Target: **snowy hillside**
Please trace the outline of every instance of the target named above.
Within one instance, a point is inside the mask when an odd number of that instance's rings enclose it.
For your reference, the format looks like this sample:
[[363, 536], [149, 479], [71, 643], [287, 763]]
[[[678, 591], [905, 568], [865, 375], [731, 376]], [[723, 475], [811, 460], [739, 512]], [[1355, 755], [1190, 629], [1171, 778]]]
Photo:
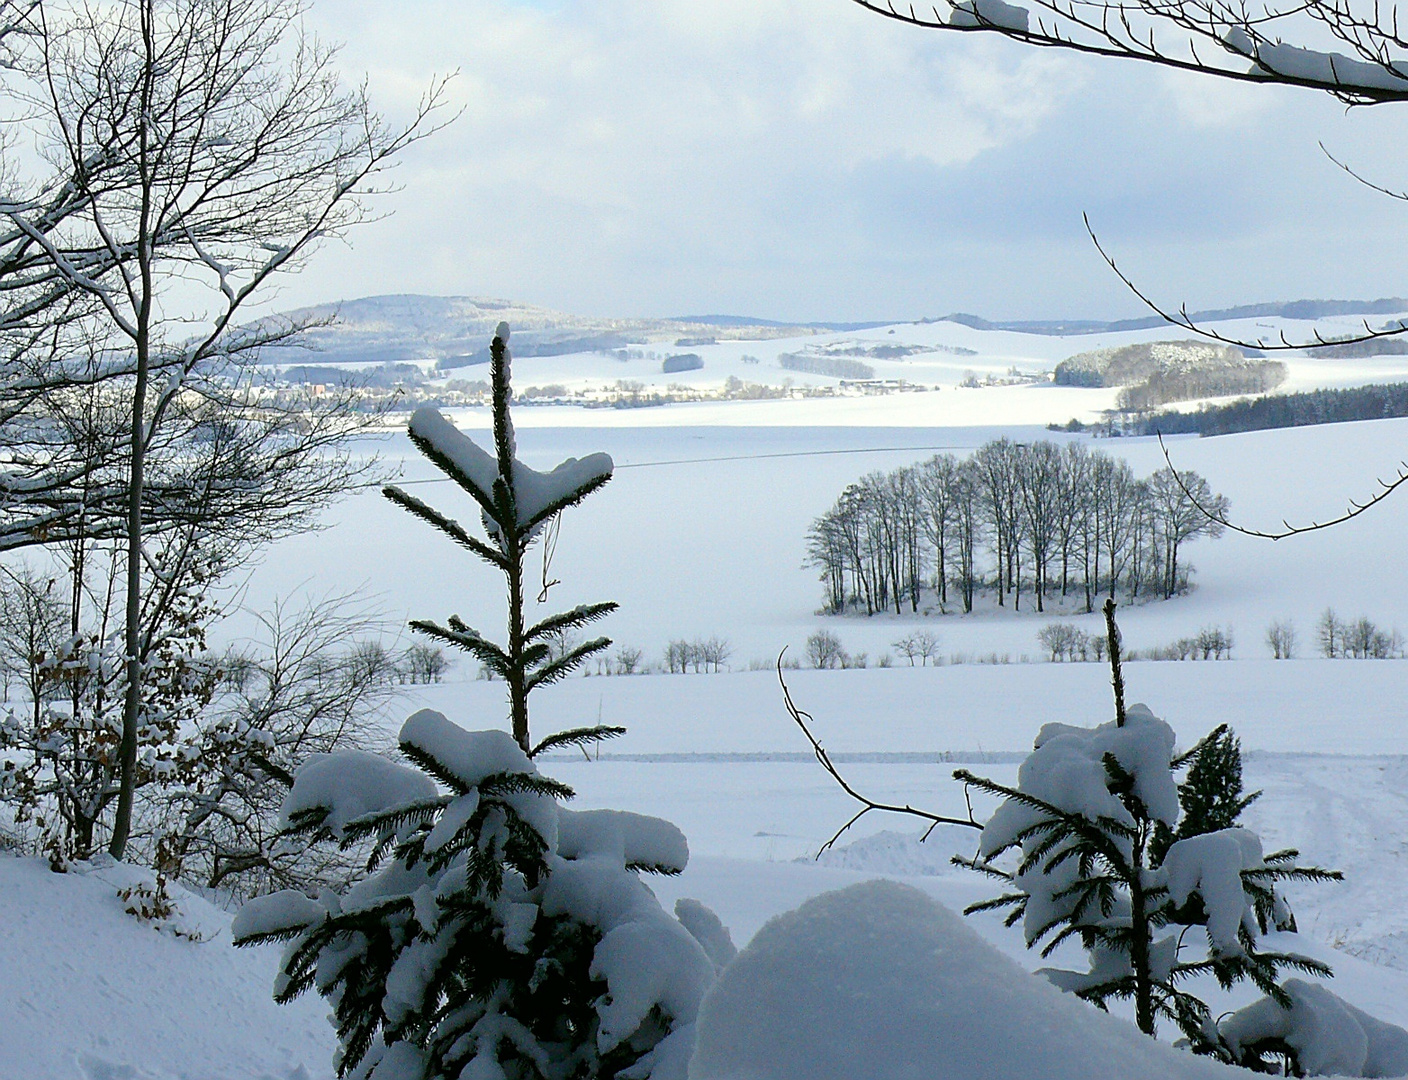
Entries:
[[[1037, 424], [1094, 421], [1115, 404], [1118, 388], [1055, 386], [1049, 376], [1062, 361], [1081, 353], [1195, 338], [1188, 330], [1135, 320], [1132, 327], [1093, 324], [1085, 334], [1054, 333], [1047, 327], [1002, 328], [976, 320], [952, 319], [843, 328], [822, 324], [799, 327], [732, 318], [707, 321], [585, 318], [501, 300], [388, 295], [288, 313], [290, 318], [314, 321], [305, 348], [271, 349], [265, 359], [278, 366], [320, 364], [355, 369], [379, 363], [413, 363], [437, 377], [417, 391], [433, 395], [452, 382], [486, 379], [487, 341], [498, 321], [505, 318], [515, 327], [515, 389], [535, 395], [536, 404], [519, 422], [543, 426], [770, 425], [910, 425]], [[1297, 352], [1272, 354], [1289, 368], [1279, 392], [1346, 387], [1408, 378], [1408, 355], [1318, 358]], [[1251, 342], [1310, 341], [1363, 334], [1365, 316], [1346, 313], [1311, 319], [1274, 315], [1222, 319], [1210, 325], [1232, 338]], [[468, 410], [461, 422], [484, 423], [482, 410]], [[1391, 321], [1381, 313], [1370, 316], [1375, 326]], [[1310, 309], [1285, 304], [1291, 314]]]
[[[872, 666], [902, 634], [921, 624], [940, 636], [943, 654], [1038, 656], [1037, 619], [1008, 612], [937, 618], [911, 615], [822, 620], [816, 613], [824, 600], [816, 569], [805, 567], [807, 529], [848, 484], [870, 471], [911, 464], [943, 451], [962, 455], [1000, 434], [1022, 441], [1074, 438], [1027, 426], [1001, 426], [997, 416], [974, 417], [972, 427], [690, 426], [684, 407], [650, 410], [576, 410], [591, 420], [677, 418], [677, 426], [537, 427], [549, 409], [519, 409], [519, 443], [525, 462], [540, 468], [602, 449], [612, 454], [617, 473], [602, 493], [566, 518], [552, 566], [554, 604], [614, 599], [623, 605], [605, 629], [615, 640], [658, 659], [669, 639], [719, 635], [733, 643], [732, 667], [772, 662], [785, 645], [799, 656], [807, 636], [824, 624], [853, 652], [867, 652]], [[1239, 658], [1270, 657], [1261, 640], [1270, 621], [1291, 618], [1311, 652], [1315, 620], [1326, 607], [1408, 631], [1408, 577], [1391, 569], [1400, 564], [1408, 501], [1393, 500], [1341, 529], [1274, 544], [1237, 535], [1191, 543], [1185, 553], [1196, 569], [1192, 594], [1126, 611], [1121, 618], [1130, 647], [1149, 648], [1214, 624], [1234, 628]], [[369, 490], [335, 507], [327, 530], [282, 543], [251, 578], [249, 604], [266, 606], [272, 596], [337, 591], [362, 584], [383, 597], [395, 617], [443, 617], [456, 612], [493, 625], [499, 602], [498, 584], [457, 549]], [[1408, 420], [1389, 420], [1169, 441], [1178, 468], [1195, 470], [1230, 499], [1234, 519], [1261, 527], [1330, 517], [1397, 468]], [[364, 446], [399, 469], [407, 490], [461, 514], [453, 486], [442, 482], [402, 436]], [[1127, 460], [1144, 477], [1165, 464], [1156, 440], [1141, 438], [1096, 441], [1073, 437]], [[835, 406], [869, 406], [887, 399], [837, 399]], [[938, 399], [968, 393], [981, 405], [988, 390], [940, 393]], [[1091, 630], [1099, 616], [1076, 619]], [[1178, 677], [1202, 679], [1196, 667]]]
[[[911, 820], [870, 816], [819, 861], [813, 857], [855, 807], [818, 766], [783, 708], [773, 664], [783, 648], [800, 658], [807, 636], [824, 627], [869, 661], [865, 669], [787, 672], [790, 689], [849, 778], [874, 797], [962, 815], [965, 792], [950, 776], [960, 765], [1008, 784], [1042, 723], [1097, 724], [1109, 719], [1109, 672], [1101, 663], [1042, 664], [1031, 611], [823, 617], [817, 571], [804, 565], [807, 527], [853, 479], [946, 452], [965, 455], [989, 439], [1078, 441], [1124, 459], [1142, 477], [1165, 464], [1155, 440], [1048, 433], [1044, 424], [1099, 414], [1116, 391], [1056, 386], [1026, 378], [1081, 350], [1167, 338], [1167, 327], [1062, 337], [942, 322], [689, 345], [704, 366], [678, 374], [659, 370], [673, 343], [515, 360], [516, 385], [692, 384], [711, 393], [726, 379], [831, 388], [827, 396], [705, 401], [625, 410], [556, 403], [516, 410], [520, 459], [535, 469], [606, 450], [616, 464], [611, 484], [566, 518], [550, 564], [529, 557], [529, 601], [549, 581], [550, 610], [607, 599], [622, 603], [602, 630], [657, 664], [670, 640], [719, 637], [732, 647], [722, 673], [571, 678], [535, 696], [535, 730], [622, 723], [629, 731], [596, 757], [558, 753], [541, 767], [577, 790], [576, 809], [615, 808], [662, 816], [684, 830], [692, 858], [681, 876], [651, 881], [666, 910], [682, 897], [708, 903], [743, 947], [758, 936], [758, 967], [731, 975], [738, 996], [712, 1013], [724, 1030], [789, 975], [789, 949], [838, 915], [837, 900], [761, 929], [814, 896], [881, 876], [901, 880], [954, 911], [991, 894], [990, 884], [949, 864], [950, 855], [972, 853], [972, 833], [940, 829], [922, 846]], [[1379, 1018], [1408, 1026], [1408, 862], [1396, 840], [1408, 811], [1408, 660], [1325, 660], [1314, 655], [1314, 623], [1325, 608], [1408, 630], [1408, 576], [1401, 571], [1408, 502], [1396, 498], [1344, 527], [1276, 544], [1234, 535], [1189, 546], [1197, 588], [1186, 596], [1121, 611], [1127, 644], [1141, 650], [1214, 625], [1236, 633], [1231, 662], [1127, 664], [1130, 701], [1147, 701], [1187, 745], [1223, 721], [1244, 739], [1247, 787], [1266, 792], [1246, 815], [1269, 847], [1298, 846], [1307, 860], [1344, 871], [1345, 882], [1288, 889], [1302, 934], [1289, 944], [1333, 966], [1335, 993]], [[335, 1043], [320, 1000], [273, 1005], [274, 952], [230, 948], [228, 914], [185, 897], [189, 919], [210, 938], [197, 944], [143, 926], [123, 912], [116, 890], [129, 882], [117, 868], [58, 876], [38, 862], [0, 858], [0, 890], [13, 904], [0, 936], [0, 968], [12, 990], [0, 1004], [0, 1080], [326, 1080]], [[396, 622], [458, 615], [491, 634], [502, 617], [501, 584], [464, 552], [369, 489], [335, 507], [320, 530], [280, 543], [250, 573], [242, 600], [258, 611], [277, 597], [338, 594], [362, 586]], [[1408, 419], [1169, 440], [1174, 464], [1199, 471], [1250, 525], [1326, 518], [1398, 466]], [[1142, 1044], [979, 948], [983, 941], [1026, 970], [1044, 963], [991, 915], [963, 920], [974, 932], [954, 954], [983, 987], [1090, 1031], [1131, 1055], [1111, 1076], [1233, 1075]], [[442, 683], [401, 689], [386, 735], [416, 708], [433, 707], [467, 727], [502, 726], [505, 693], [461, 657]], [[502, 318], [503, 310], [470, 304], [459, 312], [399, 311], [391, 304], [361, 309], [361, 349], [417, 318], [428, 349], [473, 351], [483, 345], [477, 320]], [[360, 441], [353, 452], [378, 455], [408, 490], [478, 529], [478, 511], [397, 434]], [[1289, 357], [1290, 390], [1408, 377], [1408, 358], [1314, 359]], [[864, 362], [893, 392], [872, 394], [781, 361], [793, 355]], [[901, 896], [894, 918], [920, 941], [949, 925], [947, 916]], [[909, 667], [894, 641], [922, 628], [939, 636], [941, 666]], [[1261, 640], [1271, 620], [1292, 620], [1301, 632], [1300, 658], [1273, 662]], [[1234, 333], [1307, 333], [1305, 321], [1256, 317], [1229, 326]], [[488, 411], [466, 407], [451, 417], [485, 447]], [[698, 1076], [728, 1076], [745, 1065], [721, 1051], [700, 1061]], [[953, 968], [934, 970], [928, 1009], [959, 985]], [[234, 618], [212, 640], [236, 643], [250, 625]], [[1326, 334], [1353, 329], [1350, 316], [1315, 323]], [[1099, 617], [1066, 615], [1092, 632]]]
[[185, 927], [198, 930], [205, 940], [197, 942], [153, 929], [127, 914], [117, 894], [135, 879], [128, 869], [111, 865], [59, 876], [42, 861], [0, 855], [0, 892], [6, 911], [0, 933], [0, 971], [5, 990], [0, 996], [0, 1076], [7, 1080], [331, 1080], [334, 1044], [321, 1001], [303, 1000], [285, 1008], [273, 1004], [271, 990], [278, 949], [235, 950], [230, 942], [229, 915], [184, 892], [177, 893]]
[[514, 328], [516, 342], [525, 354], [537, 347], [566, 352], [574, 341], [586, 349], [652, 342], [672, 343], [681, 337], [742, 338], [785, 336], [810, 332], [810, 328], [747, 320], [638, 319], [581, 317], [513, 301], [481, 297], [449, 297], [392, 295], [354, 299], [292, 311], [276, 317], [310, 325], [303, 348], [271, 349], [265, 359], [271, 363], [307, 363], [356, 364], [407, 361], [416, 362], [460, 359], [482, 351], [498, 322], [508, 320]]

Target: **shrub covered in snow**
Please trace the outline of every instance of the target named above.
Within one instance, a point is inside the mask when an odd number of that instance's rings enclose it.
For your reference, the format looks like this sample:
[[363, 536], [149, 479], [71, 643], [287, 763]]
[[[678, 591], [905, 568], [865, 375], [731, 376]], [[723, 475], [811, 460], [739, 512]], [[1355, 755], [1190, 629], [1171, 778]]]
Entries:
[[571, 790], [543, 775], [507, 732], [466, 732], [435, 712], [423, 709], [402, 726], [400, 748], [419, 770], [351, 750], [314, 759], [300, 771], [284, 807], [290, 832], [375, 844], [375, 872], [340, 896], [326, 892], [316, 900], [291, 890], [246, 903], [234, 925], [237, 944], [289, 941], [275, 996], [282, 1002], [315, 988], [333, 1007], [341, 1048], [338, 1074], [368, 1080], [426, 1080], [455, 1077], [549, 1080], [605, 1076], [682, 1080], [693, 1043], [693, 1024], [701, 997], [731, 946], [712, 912], [686, 904], [684, 924], [665, 913], [639, 872], [677, 873], [684, 868], [688, 848], [680, 831], [663, 820], [614, 811], [570, 812], [558, 804]]
[[[1078, 939], [1090, 955], [1090, 971], [1043, 969], [1054, 984], [1102, 1006], [1110, 999], [1133, 999], [1138, 1027], [1152, 1035], [1159, 1016], [1175, 1021], [1195, 1050], [1230, 1059], [1206, 1004], [1183, 987], [1189, 977], [1210, 972], [1224, 988], [1247, 978], [1279, 1005], [1290, 1006], [1290, 996], [1276, 982], [1281, 967], [1329, 975], [1324, 964], [1296, 954], [1260, 951], [1256, 939], [1270, 927], [1290, 929], [1290, 911], [1274, 887], [1278, 881], [1338, 879], [1339, 874], [1295, 865], [1296, 850], [1264, 854], [1258, 836], [1234, 822], [1249, 799], [1241, 796], [1239, 768], [1236, 790], [1224, 790], [1219, 803], [1206, 775], [1236, 749], [1225, 726], [1181, 757], [1174, 757], [1175, 732], [1145, 706], [1117, 703], [1117, 720], [1089, 729], [1051, 723], [1042, 728], [1013, 788], [959, 770], [959, 779], [1005, 799], [982, 830], [979, 855], [964, 864], [1009, 883], [1008, 893], [967, 910], [1010, 908], [1009, 926], [1021, 922], [1028, 946], [1043, 945], [1046, 956], [1067, 939]], [[1016, 868], [1004, 869], [993, 862], [1006, 851], [1018, 852]], [[1191, 764], [1190, 776], [1181, 789], [1174, 771]], [[1204, 927], [1202, 935], [1185, 932], [1194, 925]]]

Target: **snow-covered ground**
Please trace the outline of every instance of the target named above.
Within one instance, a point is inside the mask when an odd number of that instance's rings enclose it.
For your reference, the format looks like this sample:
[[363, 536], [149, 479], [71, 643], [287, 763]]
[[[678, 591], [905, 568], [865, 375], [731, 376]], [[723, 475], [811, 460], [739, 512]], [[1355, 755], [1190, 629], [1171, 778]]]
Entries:
[[[938, 353], [871, 363], [882, 377], [940, 384], [938, 392], [617, 410], [547, 407], [519, 410], [520, 456], [536, 469], [605, 449], [618, 465], [612, 484], [565, 517], [546, 611], [606, 598], [622, 603], [604, 630], [656, 660], [669, 639], [719, 635], [734, 644], [731, 674], [570, 679], [535, 698], [536, 731], [604, 720], [630, 729], [597, 760], [558, 756], [543, 767], [578, 789], [577, 807], [611, 806], [669, 817], [688, 835], [694, 857], [684, 875], [653, 883], [665, 902], [692, 895], [715, 907], [741, 946], [770, 918], [819, 893], [881, 875], [901, 878], [955, 910], [989, 894], [990, 884], [947, 864], [973, 837], [940, 830], [921, 848], [913, 822], [870, 816], [817, 863], [812, 857], [854, 808], [819, 769], [783, 709], [774, 671], [749, 671], [824, 625], [873, 662], [917, 624], [941, 635], [943, 654], [1038, 656], [1032, 613], [827, 619], [817, 615], [820, 585], [804, 562], [806, 529], [850, 480], [946, 451], [962, 454], [994, 437], [1066, 439], [1041, 425], [1099, 411], [1111, 393], [1031, 385], [957, 389], [963, 374], [1042, 368], [1084, 348], [1170, 336], [1159, 331], [1076, 339], [987, 333], [945, 323], [843, 335], [847, 339], [975, 348], [977, 357]], [[1408, 849], [1408, 661], [1270, 661], [1260, 639], [1271, 619], [1293, 619], [1309, 656], [1315, 618], [1326, 607], [1408, 630], [1408, 576], [1403, 547], [1408, 498], [1395, 499], [1339, 529], [1273, 544], [1234, 535], [1190, 547], [1198, 587], [1191, 595], [1122, 612], [1127, 643], [1143, 649], [1212, 625], [1234, 628], [1237, 659], [1219, 663], [1136, 663], [1126, 667], [1130, 701], [1146, 701], [1189, 743], [1223, 720], [1234, 725], [1247, 751], [1247, 786], [1265, 791], [1246, 816], [1271, 847], [1298, 846], [1308, 861], [1344, 870], [1346, 882], [1292, 890], [1306, 948], [1336, 967], [1335, 991], [1379, 1017], [1408, 1025]], [[231, 950], [226, 931], [201, 944], [166, 937], [126, 917], [103, 875], [53, 877], [40, 864], [0, 858], [0, 894], [15, 911], [0, 923], [0, 1080], [309, 1080], [330, 1077], [333, 1040], [317, 1000], [279, 1009], [269, 1001], [276, 955]], [[958, 763], [1005, 781], [1043, 722], [1093, 725], [1109, 718], [1108, 673], [1102, 665], [1013, 664], [787, 673], [793, 695], [851, 780], [872, 795], [960, 814], [964, 792], [949, 776]], [[258, 609], [277, 596], [338, 593], [363, 584], [395, 619], [459, 615], [494, 637], [503, 607], [493, 573], [370, 490], [334, 509], [324, 530], [283, 543], [252, 571], [245, 601]], [[1235, 519], [1260, 526], [1327, 518], [1396, 468], [1408, 439], [1408, 419], [1170, 441], [1176, 465], [1197, 470], [1230, 499]], [[470, 728], [503, 724], [503, 685], [478, 681], [464, 660], [445, 683], [408, 693], [395, 720], [428, 705]], [[367, 442], [418, 496], [477, 527], [477, 512], [399, 437]], [[1291, 360], [1291, 389], [1408, 377], [1408, 357], [1364, 361]], [[796, 341], [700, 346], [704, 370], [655, 380], [749, 378]], [[1125, 438], [1097, 443], [1145, 476], [1164, 462], [1155, 441]], [[982, 937], [1028, 968], [1040, 963], [994, 917], [970, 920]], [[567, 380], [573, 357], [517, 361], [520, 385]], [[487, 418], [468, 410], [455, 419], [482, 439]]]
[[282, 1008], [272, 1001], [272, 977], [278, 962], [278, 948], [234, 949], [230, 942], [229, 915], [188, 894], [177, 892], [188, 921], [203, 930], [206, 939], [198, 942], [155, 930], [126, 913], [116, 892], [131, 883], [132, 875], [120, 866], [58, 875], [42, 861], [0, 856], [0, 986], [0, 1076], [7, 1080], [307, 1080], [331, 1077], [332, 1031], [325, 1022], [326, 1006], [308, 998]]

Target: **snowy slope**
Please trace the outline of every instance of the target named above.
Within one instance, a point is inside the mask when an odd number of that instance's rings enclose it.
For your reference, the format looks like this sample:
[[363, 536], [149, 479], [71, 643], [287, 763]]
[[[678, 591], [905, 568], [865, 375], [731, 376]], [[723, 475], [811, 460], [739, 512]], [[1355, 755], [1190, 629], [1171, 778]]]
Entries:
[[320, 1000], [304, 1000], [283, 1008], [272, 1001], [272, 982], [278, 960], [277, 949], [235, 950], [230, 943], [229, 916], [186, 894], [181, 899], [192, 920], [214, 936], [200, 943], [179, 939], [145, 926], [123, 911], [116, 889], [131, 880], [120, 866], [58, 876], [42, 861], [0, 856], [0, 980], [0, 1077], [4, 1080], [323, 1080], [332, 1076], [333, 1035]]
[[[1052, 438], [1037, 424], [1095, 413], [1113, 393], [1033, 385], [957, 389], [966, 371], [1001, 376], [1013, 365], [1036, 371], [1087, 347], [1170, 337], [1166, 330], [1070, 339], [982, 330], [947, 323], [818, 335], [807, 343], [973, 348], [974, 357], [943, 350], [873, 363], [881, 377], [933, 382], [940, 390], [875, 397], [712, 403], [617, 411], [555, 406], [516, 410], [521, 457], [535, 468], [606, 449], [618, 466], [612, 484], [565, 519], [547, 611], [607, 598], [623, 603], [603, 630], [656, 659], [670, 638], [721, 635], [734, 643], [733, 674], [573, 679], [539, 694], [533, 718], [538, 732], [600, 721], [630, 728], [608, 758], [546, 761], [544, 769], [578, 788], [578, 808], [617, 807], [674, 819], [696, 855], [683, 877], [653, 883], [664, 901], [694, 895], [717, 909], [741, 946], [770, 918], [823, 891], [880, 874], [901, 876], [954, 909], [989, 894], [987, 885], [946, 865], [971, 837], [938, 835], [920, 849], [905, 822], [870, 820], [822, 867], [809, 858], [853, 808], [811, 760], [783, 711], [774, 673], [743, 671], [824, 625], [873, 661], [916, 625], [936, 631], [949, 653], [1037, 655], [1032, 614], [822, 619], [815, 571], [803, 567], [806, 527], [852, 479], [949, 450], [961, 454], [1002, 433], [1017, 439]], [[1308, 652], [1314, 619], [1325, 606], [1408, 630], [1408, 579], [1402, 558], [1408, 499], [1399, 499], [1338, 530], [1276, 545], [1235, 537], [1189, 547], [1199, 587], [1193, 595], [1123, 613], [1127, 643], [1141, 649], [1216, 624], [1237, 632], [1234, 663], [1129, 665], [1130, 695], [1168, 718], [1186, 743], [1226, 719], [1248, 747], [1247, 784], [1267, 791], [1248, 816], [1272, 846], [1298, 845], [1310, 860], [1347, 871], [1346, 884], [1303, 890], [1294, 897], [1309, 946], [1336, 966], [1335, 991], [1380, 1017], [1408, 1024], [1408, 859], [1398, 840], [1408, 808], [1408, 662], [1266, 661], [1260, 639], [1268, 620], [1293, 618]], [[281, 1011], [268, 1000], [276, 957], [230, 951], [225, 937], [197, 946], [135, 927], [96, 878], [51, 878], [39, 864], [0, 860], [0, 891], [23, 916], [0, 933], [0, 969], [27, 988], [0, 1003], [0, 1080], [193, 1080], [321, 1078], [330, 1074], [332, 1039], [315, 999]], [[1042, 722], [1097, 723], [1108, 717], [1108, 672], [1099, 665], [1018, 665], [789, 673], [794, 693], [829, 746], [846, 754], [892, 757], [845, 763], [846, 772], [873, 794], [961, 814], [963, 792], [948, 778], [958, 760], [1005, 780]], [[340, 592], [364, 582], [397, 618], [458, 615], [494, 636], [502, 620], [498, 580], [470, 557], [370, 491], [334, 509], [328, 530], [282, 543], [253, 575], [247, 601], [259, 608], [275, 595]], [[1172, 441], [1170, 452], [1230, 497], [1236, 518], [1258, 525], [1326, 517], [1395, 467], [1408, 436], [1408, 420]], [[584, 355], [516, 360], [519, 383], [609, 378], [714, 385], [726, 378], [829, 382], [775, 368], [776, 355], [802, 346], [789, 340], [699, 346], [701, 372], [664, 377], [657, 362]], [[409, 693], [398, 718], [425, 704], [472, 726], [494, 726], [504, 718], [503, 685], [478, 682], [463, 661], [446, 684]], [[1408, 357], [1291, 363], [1290, 389], [1408, 377]], [[470, 523], [478, 515], [398, 438], [367, 445], [401, 468], [410, 491]], [[1095, 443], [1146, 475], [1164, 462], [1155, 442], [1133, 438]], [[1024, 966], [1036, 966], [1015, 933], [980, 918], [977, 932]], [[1301, 333], [1307, 324], [1259, 319], [1243, 331]], [[483, 440], [488, 416], [470, 409], [454, 419]]]

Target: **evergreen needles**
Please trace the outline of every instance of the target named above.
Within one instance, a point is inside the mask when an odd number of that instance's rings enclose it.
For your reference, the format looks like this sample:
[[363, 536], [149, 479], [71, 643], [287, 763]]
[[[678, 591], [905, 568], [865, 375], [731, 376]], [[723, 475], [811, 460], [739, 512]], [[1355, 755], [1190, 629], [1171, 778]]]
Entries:
[[612, 475], [612, 460], [601, 452], [582, 459], [568, 459], [550, 473], [539, 473], [517, 460], [515, 436], [511, 418], [511, 355], [508, 348], [509, 327], [501, 322], [491, 345], [494, 455], [484, 452], [434, 409], [422, 408], [413, 415], [408, 434], [419, 450], [477, 502], [489, 538], [487, 543], [471, 535], [462, 525], [393, 485], [382, 489], [386, 496], [504, 574], [508, 605], [507, 643], [497, 644], [453, 614], [445, 624], [421, 618], [410, 623], [412, 629], [470, 654], [494, 677], [502, 679], [508, 686], [512, 735], [526, 754], [552, 746], [583, 743], [620, 734], [623, 729], [606, 726], [573, 730], [571, 739], [546, 740], [535, 749], [530, 739], [528, 697], [535, 688], [558, 681], [579, 668], [586, 659], [609, 648], [610, 638], [596, 637], [555, 650], [551, 644], [589, 626], [617, 609], [614, 602], [581, 605], [528, 625], [524, 606], [524, 559], [549, 521], [607, 483]]

